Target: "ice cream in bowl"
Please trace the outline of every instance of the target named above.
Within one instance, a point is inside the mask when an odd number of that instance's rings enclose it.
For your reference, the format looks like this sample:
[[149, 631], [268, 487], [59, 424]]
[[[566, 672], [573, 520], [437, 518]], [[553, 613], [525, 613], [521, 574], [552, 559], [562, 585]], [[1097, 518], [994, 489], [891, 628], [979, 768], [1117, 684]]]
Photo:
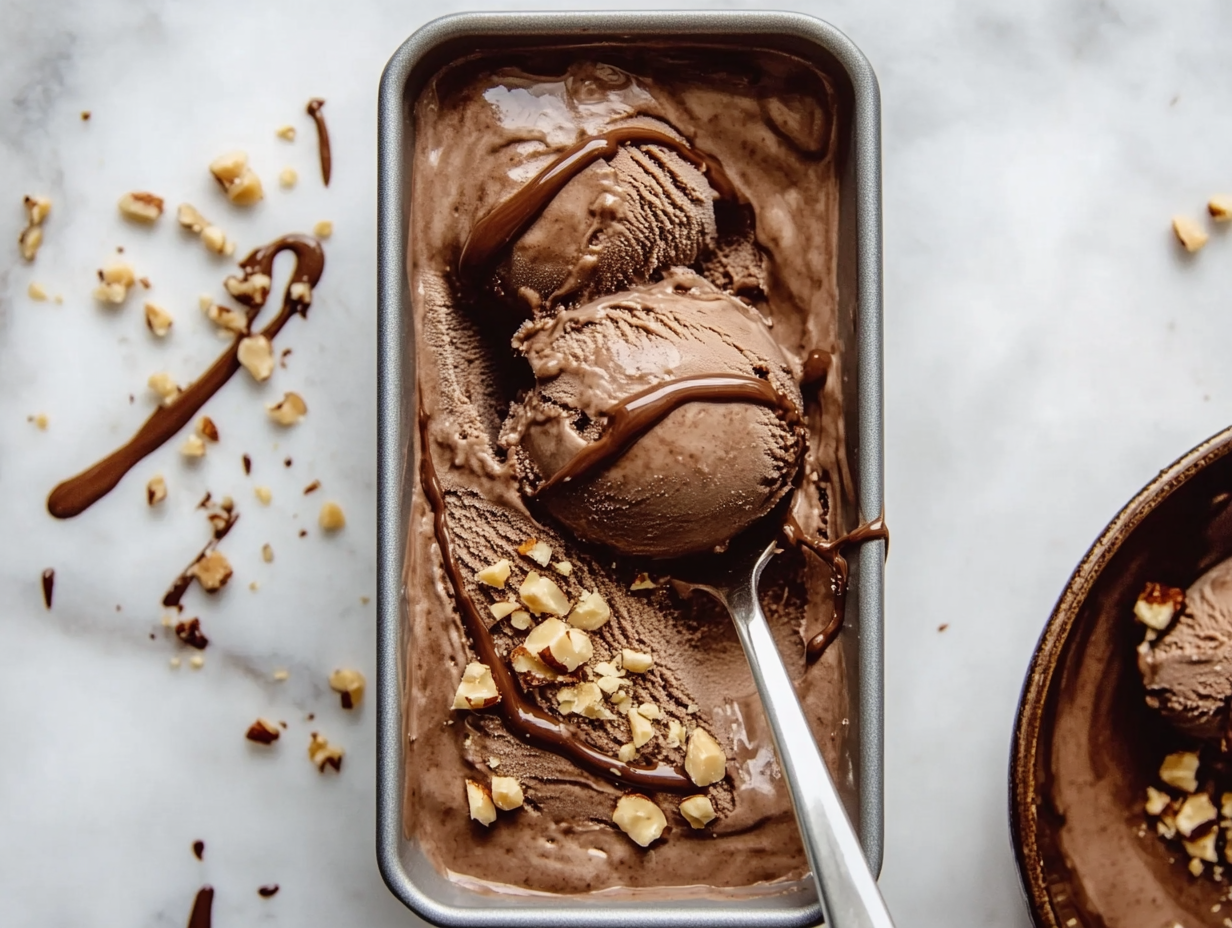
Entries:
[[1164, 470], [1119, 513], [1077, 568], [1044, 631], [1026, 680], [1015, 735], [1011, 773], [1011, 817], [1021, 877], [1037, 923], [1051, 928], [1221, 925], [1232, 913], [1229, 888], [1232, 875], [1232, 575], [1232, 429], [1210, 438]]

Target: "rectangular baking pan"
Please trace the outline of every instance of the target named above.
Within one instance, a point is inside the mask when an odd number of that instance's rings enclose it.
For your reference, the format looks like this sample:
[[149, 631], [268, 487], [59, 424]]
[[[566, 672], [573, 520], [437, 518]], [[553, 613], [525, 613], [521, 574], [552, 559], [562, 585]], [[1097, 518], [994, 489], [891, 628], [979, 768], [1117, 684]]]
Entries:
[[[406, 265], [412, 109], [420, 90], [441, 67], [458, 58], [487, 50], [676, 40], [689, 44], [779, 50], [812, 62], [833, 78], [847, 131], [840, 139], [839, 328], [845, 358], [844, 407], [856, 501], [864, 519], [883, 512], [882, 327], [880, 99], [876, 76], [858, 48], [833, 26], [799, 13], [745, 12], [529, 13], [475, 13], [443, 17], [420, 28], [393, 54], [382, 76], [379, 101], [378, 228], [378, 712], [377, 855], [381, 873], [392, 892], [420, 917], [443, 926], [610, 928], [674, 926], [799, 926], [820, 923], [821, 915], [811, 877], [793, 892], [721, 899], [616, 899], [606, 896], [493, 896], [466, 889], [438, 874], [403, 825], [405, 650], [408, 645], [403, 581], [410, 502], [417, 491], [413, 411], [408, 400], [415, 377], [411, 302]], [[855, 694], [850, 762], [859, 802], [849, 809], [874, 872], [880, 870], [883, 829], [883, 541], [864, 544], [852, 564], [845, 633], [840, 637]]]

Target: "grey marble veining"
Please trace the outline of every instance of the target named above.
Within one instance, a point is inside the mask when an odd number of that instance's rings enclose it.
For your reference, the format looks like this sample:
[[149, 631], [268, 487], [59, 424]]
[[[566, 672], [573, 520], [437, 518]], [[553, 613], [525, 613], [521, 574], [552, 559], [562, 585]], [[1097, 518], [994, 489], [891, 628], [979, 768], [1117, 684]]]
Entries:
[[[379, 71], [400, 40], [432, 16], [466, 8], [456, 3], [45, 3], [9, 0], [0, 13], [0, 256], [0, 587], [1, 893], [5, 925], [181, 926], [203, 881], [217, 887], [216, 925], [404, 925], [413, 921], [382, 887], [373, 856], [372, 707], [346, 714], [324, 682], [343, 663], [372, 673], [374, 560], [375, 102]], [[1163, 465], [1229, 421], [1232, 242], [1221, 229], [1197, 257], [1181, 256], [1167, 229], [1172, 213], [1199, 215], [1209, 194], [1232, 190], [1228, 6], [1213, 0], [1184, 5], [1092, 1], [911, 3], [839, 1], [783, 4], [831, 20], [867, 52], [883, 85], [885, 156], [887, 514], [894, 536], [887, 580], [887, 840], [882, 887], [902, 926], [1027, 925], [1008, 842], [1005, 778], [1013, 711], [1032, 646], [1071, 569], [1117, 508]], [[222, 349], [196, 305], [233, 267], [179, 233], [170, 214], [152, 231], [124, 224], [114, 203], [129, 188], [194, 203], [246, 248], [325, 218], [336, 224], [310, 320], [293, 320], [276, 342], [294, 353], [264, 387], [238, 378], [206, 407], [224, 435], [197, 466], [186, 466], [172, 445], [143, 462], [111, 496], [72, 522], [54, 522], [42, 507], [49, 488], [127, 438], [152, 407], [145, 378], [163, 368], [188, 381]], [[196, 503], [206, 489], [235, 497], [244, 515], [226, 545], [237, 575], [217, 600], [187, 599], [214, 639], [202, 670], [171, 669], [157, 601], [206, 536]], [[266, 186], [266, 202], [248, 213], [224, 203], [204, 166], [233, 147], [247, 149]], [[154, 288], [112, 311], [90, 300], [94, 272], [119, 246]], [[15, 254], [25, 192], [53, 197], [44, 248], [31, 268]], [[334, 183], [322, 189], [306, 99], [323, 95], [334, 138]], [[311, 729], [347, 747], [342, 776], [320, 776], [304, 756]], [[311, 408], [303, 425], [284, 432], [267, 423], [263, 406], [294, 388]], [[291, 727], [273, 752], [250, 747], [241, 733], [257, 714], [285, 719]], [[145, 297], [175, 314], [174, 335], [158, 344], [141, 324]], [[349, 521], [341, 535], [323, 538], [314, 521], [323, 498], [340, 501]], [[144, 482], [161, 471], [171, 494], [159, 511], [144, 506]], [[55, 607], [43, 610], [37, 580], [44, 567], [57, 567]], [[28, 300], [31, 279], [64, 298], [63, 305]], [[287, 164], [299, 170], [299, 186], [283, 192], [276, 175]], [[288, 121], [300, 130], [294, 145], [273, 136]], [[256, 483], [274, 489], [270, 508], [252, 498]], [[40, 411], [51, 419], [44, 433], [26, 421]], [[282, 886], [273, 900], [255, 894], [267, 882]], [[207, 842], [203, 863], [189, 849], [196, 837]]]

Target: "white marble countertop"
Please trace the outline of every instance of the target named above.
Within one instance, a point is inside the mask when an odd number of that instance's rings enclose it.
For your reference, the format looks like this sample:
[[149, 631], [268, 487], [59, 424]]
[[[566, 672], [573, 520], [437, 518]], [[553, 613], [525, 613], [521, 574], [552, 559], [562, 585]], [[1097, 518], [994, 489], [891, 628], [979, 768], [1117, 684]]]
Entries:
[[[6, 608], [0, 627], [0, 891], [5, 925], [182, 926], [198, 885], [217, 887], [216, 925], [406, 925], [414, 921], [384, 888], [374, 861], [373, 705], [345, 713], [324, 681], [341, 664], [374, 673], [374, 595], [376, 91], [382, 66], [403, 38], [432, 16], [464, 8], [456, 3], [61, 3], [9, 0], [0, 48], [0, 243], [16, 239], [26, 192], [53, 198], [44, 247], [32, 267], [0, 247], [0, 592]], [[1008, 839], [1005, 780], [1013, 711], [1033, 644], [1070, 571], [1116, 509], [1163, 465], [1229, 421], [1232, 245], [1221, 229], [1194, 259], [1180, 254], [1167, 229], [1172, 213], [1199, 215], [1209, 194], [1232, 190], [1225, 3], [1084, 2], [923, 4], [837, 0], [783, 4], [829, 19], [862, 46], [880, 76], [884, 101], [887, 500], [894, 541], [888, 568], [885, 893], [902, 926], [1027, 925]], [[72, 522], [54, 522], [43, 509], [49, 487], [126, 439], [151, 408], [145, 378], [159, 368], [188, 380], [222, 349], [196, 305], [234, 265], [208, 255], [166, 216], [153, 231], [123, 223], [113, 205], [130, 188], [194, 203], [247, 248], [324, 218], [336, 224], [310, 320], [293, 320], [277, 342], [295, 353], [264, 387], [238, 379], [206, 407], [223, 434], [201, 462], [187, 467], [172, 444], [147, 460], [111, 496]], [[157, 600], [206, 536], [196, 502], [206, 490], [235, 496], [244, 515], [226, 544], [237, 574], [217, 602], [186, 601], [216, 638], [201, 670], [171, 669]], [[203, 167], [212, 156], [245, 148], [267, 184], [267, 202], [247, 213], [225, 204]], [[114, 311], [91, 300], [94, 272], [117, 247], [154, 286]], [[305, 100], [322, 95], [334, 140], [334, 182], [322, 188]], [[309, 419], [291, 431], [268, 424], [261, 405], [291, 388], [306, 396]], [[341, 776], [320, 776], [303, 755], [314, 728], [348, 750]], [[262, 752], [236, 736], [259, 713], [290, 723], [279, 749]], [[176, 315], [174, 335], [158, 344], [141, 324], [144, 297]], [[314, 521], [322, 499], [338, 500], [349, 520], [342, 533], [324, 537]], [[161, 471], [171, 490], [160, 510], [146, 509], [143, 483]], [[57, 568], [54, 608], [42, 607], [39, 574]], [[299, 186], [284, 192], [275, 178], [285, 164], [299, 169]], [[32, 279], [64, 301], [35, 303], [25, 294]], [[273, 136], [284, 122], [300, 129], [291, 145]], [[256, 483], [274, 490], [268, 509], [252, 498]], [[254, 890], [272, 882], [282, 891], [265, 901]], [[189, 852], [196, 838], [206, 840], [204, 862]], [[47, 414], [45, 432], [26, 417]]]

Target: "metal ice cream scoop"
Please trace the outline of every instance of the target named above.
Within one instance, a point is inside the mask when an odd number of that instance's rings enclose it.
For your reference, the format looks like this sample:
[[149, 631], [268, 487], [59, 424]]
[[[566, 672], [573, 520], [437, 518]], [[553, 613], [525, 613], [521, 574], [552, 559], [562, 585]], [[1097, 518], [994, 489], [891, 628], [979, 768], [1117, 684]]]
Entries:
[[758, 585], [763, 569], [776, 552], [778, 521], [771, 516], [732, 541], [725, 553], [691, 559], [673, 570], [673, 577], [714, 596], [729, 610], [745, 652], [771, 728], [777, 756], [789, 790], [805, 851], [814, 876], [825, 923], [832, 928], [893, 928], [893, 922], [825, 762], [814, 739], [759, 602]]

